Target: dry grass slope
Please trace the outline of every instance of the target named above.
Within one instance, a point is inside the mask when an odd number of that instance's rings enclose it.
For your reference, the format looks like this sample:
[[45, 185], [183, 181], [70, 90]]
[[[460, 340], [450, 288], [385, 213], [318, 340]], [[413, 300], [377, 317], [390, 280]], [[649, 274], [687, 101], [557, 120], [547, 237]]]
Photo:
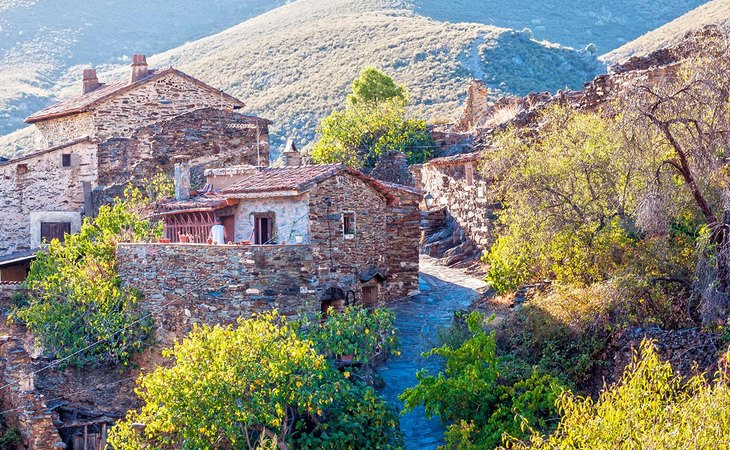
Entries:
[[633, 56], [643, 56], [660, 49], [673, 46], [679, 43], [686, 33], [698, 30], [708, 25], [716, 25], [730, 29], [730, 0], [712, 0], [667, 24], [640, 37], [615, 50], [603, 55], [600, 59], [610, 64], [623, 62]]

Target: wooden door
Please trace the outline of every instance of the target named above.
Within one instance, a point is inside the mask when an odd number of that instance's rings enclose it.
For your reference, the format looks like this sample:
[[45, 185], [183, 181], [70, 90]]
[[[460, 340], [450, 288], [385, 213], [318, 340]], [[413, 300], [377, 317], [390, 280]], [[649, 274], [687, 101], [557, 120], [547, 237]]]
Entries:
[[225, 216], [221, 217], [223, 225], [225, 229], [226, 243], [235, 242], [235, 220], [233, 215], [229, 216]]

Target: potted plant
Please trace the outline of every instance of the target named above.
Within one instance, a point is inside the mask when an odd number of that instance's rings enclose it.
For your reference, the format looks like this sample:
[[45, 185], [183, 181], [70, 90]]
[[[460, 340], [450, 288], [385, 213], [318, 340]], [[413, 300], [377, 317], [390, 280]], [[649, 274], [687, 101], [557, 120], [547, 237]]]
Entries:
[[181, 234], [179, 235], [180, 243], [188, 243], [189, 241], [189, 235], [185, 234]]

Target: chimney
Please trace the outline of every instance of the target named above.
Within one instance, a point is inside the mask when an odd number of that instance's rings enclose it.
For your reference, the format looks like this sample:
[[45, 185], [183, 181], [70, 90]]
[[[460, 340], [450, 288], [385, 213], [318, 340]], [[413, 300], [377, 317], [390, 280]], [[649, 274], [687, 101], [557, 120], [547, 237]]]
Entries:
[[100, 87], [101, 86], [98, 80], [97, 75], [96, 69], [83, 69], [83, 85], [82, 90], [84, 94], [88, 93]]
[[148, 74], [148, 66], [146, 60], [146, 56], [142, 54], [134, 54], [133, 59], [131, 75], [131, 79], [130, 83], [133, 83], [147, 76]]
[[178, 200], [186, 200], [190, 198], [190, 186], [191, 182], [190, 173], [190, 167], [191, 157], [188, 155], [179, 155], [172, 158], [175, 163], [174, 167], [175, 197]]
[[287, 167], [297, 167], [302, 165], [302, 160], [301, 155], [294, 143], [293, 139], [289, 139], [287, 142], [286, 147], [283, 153], [283, 165]]

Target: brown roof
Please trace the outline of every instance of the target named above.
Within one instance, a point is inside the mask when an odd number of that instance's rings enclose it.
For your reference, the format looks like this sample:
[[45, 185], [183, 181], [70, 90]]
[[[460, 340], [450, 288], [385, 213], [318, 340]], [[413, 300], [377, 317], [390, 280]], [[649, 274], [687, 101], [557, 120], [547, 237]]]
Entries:
[[154, 206], [156, 212], [163, 215], [167, 215], [185, 212], [204, 211], [213, 211], [237, 204], [236, 200], [225, 197], [216, 192], [204, 192], [193, 196], [189, 199], [185, 200], [178, 200], [173, 198], [160, 200]]
[[230, 95], [226, 94], [199, 80], [172, 67], [160, 70], [150, 70], [148, 76], [131, 83], [126, 80], [104, 85], [90, 92], [57, 103], [37, 112], [25, 119], [25, 123], [35, 123], [40, 121], [72, 115], [92, 110], [95, 106], [111, 98], [134, 89], [142, 85], [171, 73], [180, 76], [204, 89], [223, 97], [241, 107], [245, 106], [243, 102]]
[[259, 197], [287, 195], [298, 195], [308, 190], [317, 184], [339, 174], [345, 173], [362, 180], [384, 196], [390, 204], [396, 199], [381, 182], [352, 169], [339, 164], [330, 164], [328, 165], [318, 165], [276, 168], [265, 168], [252, 175], [225, 189], [221, 192], [233, 198], [243, 195], [255, 195]]

